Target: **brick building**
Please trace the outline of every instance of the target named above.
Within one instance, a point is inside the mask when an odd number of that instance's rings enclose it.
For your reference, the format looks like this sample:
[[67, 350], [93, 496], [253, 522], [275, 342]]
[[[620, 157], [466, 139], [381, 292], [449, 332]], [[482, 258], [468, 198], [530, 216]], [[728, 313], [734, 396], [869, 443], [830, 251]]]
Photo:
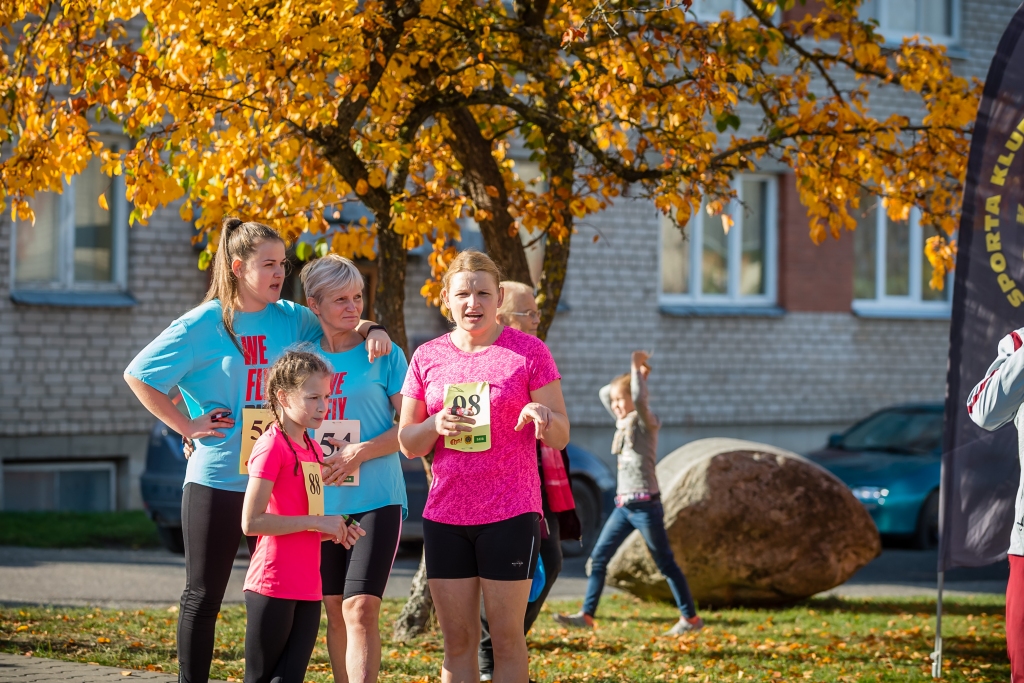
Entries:
[[[895, 224], [868, 208], [856, 233], [815, 248], [790, 174], [768, 167], [736, 180], [742, 204], [732, 210], [737, 224], [728, 234], [703, 212], [687, 226], [687, 240], [646, 201], [625, 198], [581, 226], [574, 241], [562, 306], [548, 339], [562, 372], [575, 442], [598, 455], [607, 455], [612, 425], [596, 397], [599, 386], [626, 367], [632, 348], [654, 349], [653, 401], [664, 424], [659, 450], [664, 454], [693, 438], [720, 435], [755, 439], [801, 451], [823, 444], [826, 436], [876, 408], [904, 401], [939, 401], [943, 398], [948, 335], [949, 301], [926, 288], [920, 227], [913, 215], [906, 224]], [[103, 185], [93, 166], [70, 182], [63, 194], [40, 198], [37, 226], [13, 225], [5, 213], [0, 223], [0, 509], [120, 509], [141, 507], [138, 484], [152, 421], [120, 377], [129, 360], [167, 324], [200, 301], [207, 284], [190, 241], [192, 230], [173, 208], [159, 212], [148, 225], [128, 228], [122, 188], [111, 187], [107, 213], [94, 201]], [[871, 0], [866, 4], [889, 41], [919, 32], [947, 45], [959, 73], [983, 78], [999, 38], [1017, 6], [1007, 0]], [[413, 255], [407, 282], [407, 325], [414, 345], [445, 330], [438, 313], [425, 307], [417, 292], [428, 271], [423, 255]], [[895, 94], [873, 104], [921, 118], [912, 101]], [[698, 14], [742, 9], [736, 0], [699, 0]]]

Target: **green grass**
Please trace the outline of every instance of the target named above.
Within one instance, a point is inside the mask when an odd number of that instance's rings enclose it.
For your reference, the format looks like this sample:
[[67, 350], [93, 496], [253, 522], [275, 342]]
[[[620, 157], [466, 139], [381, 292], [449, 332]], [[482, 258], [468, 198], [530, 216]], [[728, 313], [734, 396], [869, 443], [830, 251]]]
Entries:
[[127, 511], [123, 512], [86, 513], [82, 512], [0, 512], [0, 545], [52, 548], [154, 548], [160, 545], [156, 527], [143, 511]]
[[[813, 599], [790, 608], [773, 610], [733, 609], [704, 613], [708, 628], [697, 634], [673, 639], [660, 635], [675, 619], [673, 608], [617, 595], [603, 601], [597, 631], [567, 631], [550, 620], [550, 610], [576, 610], [578, 603], [550, 603], [529, 636], [531, 678], [547, 683], [576, 681], [588, 683], [686, 681], [811, 681], [821, 683], [931, 681], [929, 654], [934, 642], [934, 601], [919, 599]], [[176, 607], [132, 611], [68, 608], [0, 608], [0, 651], [131, 668], [175, 672]], [[1004, 605], [1002, 596], [948, 599], [944, 624], [946, 663], [945, 680], [951, 683], [984, 683], [1009, 680], [1009, 667], [1005, 653]], [[382, 681], [438, 681], [442, 656], [442, 640], [436, 630], [406, 646], [389, 642], [390, 624], [401, 608], [402, 600], [385, 600], [382, 617], [383, 647]], [[212, 674], [215, 679], [241, 679], [244, 661], [244, 606], [231, 606], [221, 612]], [[323, 638], [325, 621], [305, 680], [320, 682], [333, 680]]]

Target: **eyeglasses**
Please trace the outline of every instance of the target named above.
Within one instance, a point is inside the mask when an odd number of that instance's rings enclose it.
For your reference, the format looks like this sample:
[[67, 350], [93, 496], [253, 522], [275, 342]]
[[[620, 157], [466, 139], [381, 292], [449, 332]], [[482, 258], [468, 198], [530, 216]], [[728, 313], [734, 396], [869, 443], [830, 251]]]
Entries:
[[515, 316], [524, 316], [536, 321], [540, 321], [540, 313], [534, 309], [530, 311], [522, 312], [511, 312], [508, 314]]

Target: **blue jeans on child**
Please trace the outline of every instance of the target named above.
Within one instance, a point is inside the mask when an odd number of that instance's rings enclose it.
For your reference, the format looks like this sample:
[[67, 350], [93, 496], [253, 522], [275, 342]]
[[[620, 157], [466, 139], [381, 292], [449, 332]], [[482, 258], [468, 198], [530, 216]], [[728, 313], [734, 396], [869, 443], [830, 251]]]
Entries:
[[677, 605], [682, 615], [687, 618], [696, 617], [696, 609], [685, 576], [676, 562], [664, 527], [663, 508], [659, 498], [647, 501], [628, 503], [614, 509], [604, 526], [591, 554], [591, 568], [583, 610], [586, 615], [594, 616], [604, 587], [607, 564], [616, 551], [634, 529], [641, 533], [652, 555], [659, 570], [666, 578]]

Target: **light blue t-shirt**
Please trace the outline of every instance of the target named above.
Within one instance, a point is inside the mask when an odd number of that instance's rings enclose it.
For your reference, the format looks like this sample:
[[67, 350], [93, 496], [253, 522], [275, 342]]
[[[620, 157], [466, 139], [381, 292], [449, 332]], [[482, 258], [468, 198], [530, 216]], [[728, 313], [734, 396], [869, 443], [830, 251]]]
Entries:
[[[372, 364], [368, 360], [364, 344], [342, 353], [328, 353], [320, 348], [335, 370], [326, 420], [360, 420], [360, 441], [367, 441], [393, 428], [395, 413], [390, 397], [401, 392], [408, 366], [405, 356], [397, 346], [388, 356], [377, 358]], [[402, 504], [404, 520], [408, 514], [408, 501], [399, 452], [395, 452], [361, 463], [358, 486], [324, 486], [325, 514], [355, 514], [391, 505]]]
[[289, 346], [305, 341], [314, 341], [323, 335], [318, 320], [307, 308], [286, 300], [277, 301], [258, 312], [235, 312], [233, 326], [241, 351], [234, 345], [223, 324], [219, 300], [213, 300], [195, 308], [176, 320], [137, 355], [126, 370], [128, 374], [165, 394], [175, 386], [179, 387], [191, 417], [195, 418], [218, 408], [227, 408], [235, 421], [233, 429], [217, 429], [225, 434], [225, 438], [207, 437], [196, 440], [196, 451], [188, 461], [185, 483], [195, 483], [217, 489], [244, 492], [249, 478], [239, 471], [243, 407], [264, 408], [263, 373]]

